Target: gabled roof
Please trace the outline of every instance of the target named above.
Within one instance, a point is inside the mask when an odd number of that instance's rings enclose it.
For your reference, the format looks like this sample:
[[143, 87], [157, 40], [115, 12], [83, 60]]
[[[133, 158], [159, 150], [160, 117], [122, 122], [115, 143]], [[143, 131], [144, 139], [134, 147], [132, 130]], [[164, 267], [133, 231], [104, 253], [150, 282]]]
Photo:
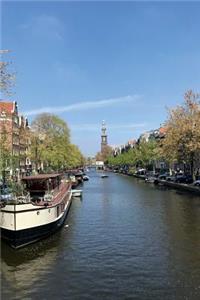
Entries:
[[162, 134], [166, 134], [167, 130], [167, 128], [165, 127], [160, 127], [159, 129], [159, 133]]
[[135, 145], [136, 144], [136, 140], [129, 140], [128, 143], [130, 145]]
[[14, 102], [4, 101], [0, 101], [0, 113], [3, 112], [10, 114], [14, 113], [17, 108], [17, 104], [14, 100]]

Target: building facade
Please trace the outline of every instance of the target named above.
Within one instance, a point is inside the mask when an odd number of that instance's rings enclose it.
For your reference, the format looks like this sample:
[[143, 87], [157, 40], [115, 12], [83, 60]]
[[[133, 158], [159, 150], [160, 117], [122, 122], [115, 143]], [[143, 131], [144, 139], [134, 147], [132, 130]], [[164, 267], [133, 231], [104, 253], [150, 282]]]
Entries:
[[[25, 174], [27, 170], [30, 166], [30, 161], [28, 158], [28, 149], [30, 145], [30, 129], [28, 125], [28, 120], [22, 116], [19, 115], [18, 110], [18, 106], [16, 101], [12, 102], [6, 101], [0, 101], [0, 133], [1, 143], [0, 147], [1, 153], [1, 160], [7, 159], [3, 164], [7, 175], [18, 176]], [[7, 155], [4, 154], [7, 153]]]

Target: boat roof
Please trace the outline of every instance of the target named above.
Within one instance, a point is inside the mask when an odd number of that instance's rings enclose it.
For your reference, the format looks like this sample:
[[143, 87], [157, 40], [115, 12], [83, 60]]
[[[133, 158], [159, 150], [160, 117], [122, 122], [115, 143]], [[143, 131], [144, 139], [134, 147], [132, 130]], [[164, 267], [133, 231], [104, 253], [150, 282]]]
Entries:
[[62, 175], [58, 173], [59, 174], [41, 174], [30, 176], [23, 177], [22, 180], [27, 180], [25, 181], [32, 180], [43, 180], [43, 179], [45, 180], [58, 177]]

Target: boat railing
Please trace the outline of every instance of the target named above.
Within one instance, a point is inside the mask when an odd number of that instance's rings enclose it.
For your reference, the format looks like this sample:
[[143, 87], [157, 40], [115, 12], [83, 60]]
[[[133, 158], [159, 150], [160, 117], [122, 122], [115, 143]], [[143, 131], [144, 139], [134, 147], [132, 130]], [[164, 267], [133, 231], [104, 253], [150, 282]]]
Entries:
[[55, 199], [56, 202], [58, 198], [63, 198], [61, 197], [65, 195], [64, 194], [68, 191], [66, 190], [69, 190], [70, 186], [70, 184], [65, 185], [67, 184], [62, 184], [60, 187], [59, 193], [57, 193], [57, 194], [54, 199]]
[[32, 204], [37, 205], [43, 205], [47, 206], [49, 205], [53, 205], [53, 204], [58, 202], [58, 199], [61, 199], [70, 187], [70, 184], [62, 183], [58, 188], [57, 186], [54, 190], [48, 191], [47, 190], [43, 197], [39, 197], [34, 201], [32, 203]]
[[26, 195], [18, 196], [17, 199], [18, 204], [26, 204], [31, 202], [31, 200], [30, 193], [29, 193]]
[[52, 192], [48, 193], [46, 193], [43, 198], [44, 201], [47, 202], [45, 201], [49, 202], [53, 201], [53, 199], [54, 197]]
[[9, 199], [4, 201], [6, 205], [21, 204], [26, 204], [31, 203], [31, 198], [29, 193], [28, 193], [25, 195], [15, 196], [13, 195], [12, 199]]

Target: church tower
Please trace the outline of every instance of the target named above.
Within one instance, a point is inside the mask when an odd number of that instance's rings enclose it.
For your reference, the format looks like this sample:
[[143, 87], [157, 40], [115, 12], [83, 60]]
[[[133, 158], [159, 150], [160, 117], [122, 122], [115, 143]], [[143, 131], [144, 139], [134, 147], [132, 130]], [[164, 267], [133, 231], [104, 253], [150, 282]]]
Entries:
[[106, 126], [105, 121], [102, 122], [101, 135], [101, 152], [103, 152], [103, 150], [107, 145], [107, 139]]

